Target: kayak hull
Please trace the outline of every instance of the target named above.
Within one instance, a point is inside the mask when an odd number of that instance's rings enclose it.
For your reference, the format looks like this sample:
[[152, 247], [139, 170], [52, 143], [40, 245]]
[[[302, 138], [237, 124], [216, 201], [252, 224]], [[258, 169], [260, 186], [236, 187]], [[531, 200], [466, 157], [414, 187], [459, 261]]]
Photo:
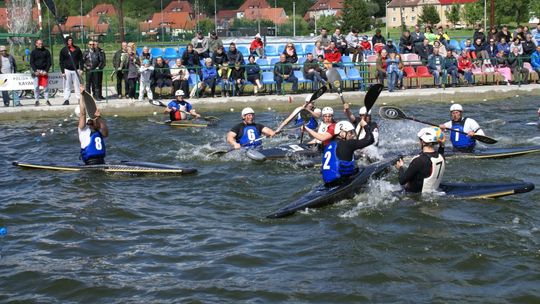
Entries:
[[19, 167], [27, 169], [35, 169], [61, 171], [93, 171], [111, 173], [151, 174], [161, 174], [176, 175], [193, 174], [197, 172], [197, 169], [187, 168], [182, 168], [174, 166], [160, 164], [147, 162], [136, 162], [130, 161], [112, 162], [107, 164], [95, 165], [87, 165], [76, 163], [61, 163], [57, 164], [43, 163], [30, 163], [15, 161], [12, 164]]
[[482, 150], [478, 150], [471, 153], [466, 153], [451, 151], [445, 151], [445, 157], [458, 157], [467, 158], [484, 159], [488, 159], [507, 158], [520, 156], [540, 152], [540, 146], [527, 146], [523, 147], [501, 148], [493, 148]]
[[[302, 145], [292, 144], [290, 145], [284, 145], [277, 147], [266, 149], [260, 150], [259, 153], [265, 158], [261, 161], [268, 160], [291, 159], [306, 158], [321, 157], [321, 152], [317, 149], [313, 149], [306, 145]], [[261, 159], [253, 159], [259, 161]]]
[[524, 193], [532, 191], [535, 187], [532, 183], [521, 182], [519, 183], [441, 183], [440, 188], [445, 194], [447, 196], [459, 198], [478, 199], [493, 198], [516, 194]]

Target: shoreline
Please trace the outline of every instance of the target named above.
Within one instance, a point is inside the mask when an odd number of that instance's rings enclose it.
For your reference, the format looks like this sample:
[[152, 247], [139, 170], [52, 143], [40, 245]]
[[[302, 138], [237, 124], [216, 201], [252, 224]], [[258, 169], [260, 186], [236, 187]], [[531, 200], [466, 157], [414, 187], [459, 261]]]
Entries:
[[[473, 87], [413, 89], [391, 92], [383, 91], [379, 97], [377, 104], [400, 105], [411, 103], [448, 103], [452, 102], [469, 103], [477, 101], [487, 101], [497, 99], [522, 96], [538, 96], [538, 104], [532, 104], [530, 108], [537, 109], [540, 105], [540, 84], [530, 84], [521, 86], [513, 85], [509, 86], [479, 85]], [[233, 109], [237, 113], [244, 107], [249, 106], [257, 110], [268, 110], [269, 107], [273, 109], [286, 111], [303, 104], [305, 97], [312, 93], [289, 95], [272, 95], [232, 97], [224, 98], [220, 97], [212, 98], [188, 99], [199, 112], [226, 111]], [[10, 121], [29, 118], [42, 118], [57, 117], [72, 114], [75, 107], [75, 101], [72, 97], [70, 106], [63, 106], [63, 97], [50, 98], [52, 106], [44, 105], [45, 101], [41, 98], [39, 107], [35, 107], [33, 99], [21, 99], [22, 107], [12, 107], [12, 101], [10, 107], [0, 107], [0, 121]], [[98, 107], [104, 116], [117, 115], [122, 116], [141, 116], [150, 115], [154, 112], [161, 112], [162, 108], [152, 105], [146, 100], [142, 102], [131, 102], [127, 99], [118, 99], [117, 98], [97, 102]], [[327, 93], [317, 100], [318, 107], [342, 105], [337, 93]], [[348, 91], [343, 93], [344, 99], [353, 105], [363, 104], [365, 92], [355, 91]], [[289, 96], [293, 99], [289, 103]]]

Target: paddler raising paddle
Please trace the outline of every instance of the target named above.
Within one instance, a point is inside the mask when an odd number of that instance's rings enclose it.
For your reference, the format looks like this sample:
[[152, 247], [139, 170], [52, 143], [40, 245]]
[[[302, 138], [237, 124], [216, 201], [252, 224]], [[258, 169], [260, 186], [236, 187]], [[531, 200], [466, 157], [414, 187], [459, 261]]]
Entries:
[[[80, 102], [79, 105], [80, 113], [79, 117], [78, 132], [81, 149], [81, 158], [86, 165], [91, 165], [104, 164], [105, 162], [106, 151], [104, 138], [108, 136], [108, 128], [104, 119], [100, 115], [99, 109], [96, 108], [94, 119], [87, 118], [85, 104], [84, 102]], [[84, 93], [84, 86], [81, 85], [81, 93]]]
[[[460, 104], [454, 104], [450, 107], [450, 111], [452, 120], [438, 126], [445, 131], [448, 129], [450, 130], [450, 139], [452, 143], [454, 151], [465, 152], [473, 152], [476, 145], [476, 140], [471, 136], [478, 135], [485, 135], [483, 131], [477, 122], [473, 119], [469, 118], [465, 118], [462, 116], [463, 108]], [[453, 130], [463, 131], [469, 135], [464, 135], [454, 131]]]
[[[317, 119], [320, 117], [321, 113], [320, 109], [315, 108], [315, 101], [311, 100], [312, 96], [306, 96], [305, 103], [304, 105], [299, 107], [295, 108], [289, 116], [280, 124], [276, 130], [276, 133], [278, 133], [291, 121], [295, 118], [295, 127], [300, 127], [305, 123], [309, 128], [313, 129], [317, 128], [318, 124]], [[303, 109], [309, 112], [311, 117], [307, 123], [303, 120], [301, 112]]]
[[322, 161], [322, 176], [326, 186], [331, 187], [338, 185], [346, 179], [357, 172], [357, 166], [354, 157], [354, 151], [368, 146], [373, 143], [373, 136], [370, 128], [364, 120], [360, 120], [360, 124], [366, 129], [366, 135], [362, 140], [355, 139], [357, 138], [354, 126], [349, 121], [341, 121], [336, 124], [334, 130], [335, 137], [324, 150]]
[[169, 113], [171, 121], [186, 120], [188, 115], [192, 115], [197, 119], [201, 117], [195, 110], [190, 103], [184, 100], [184, 94], [183, 90], [176, 90], [175, 95], [176, 99], [169, 102], [166, 109], [165, 108], [164, 113]]
[[350, 105], [348, 103], [344, 103], [343, 105], [345, 113], [349, 120], [355, 127], [356, 134], [358, 135], [358, 139], [361, 139], [365, 137], [365, 130], [361, 126], [360, 121], [363, 120], [369, 125], [374, 137], [374, 142], [373, 146], [378, 146], [379, 140], [379, 132], [377, 123], [372, 120], [371, 110], [368, 112], [366, 107], [364, 106], [359, 109], [359, 116], [355, 116], [350, 109]]
[[[445, 136], [439, 127], [428, 127], [420, 130], [417, 134], [422, 152], [413, 158], [408, 168], [404, 169], [404, 163], [402, 159], [398, 160], [395, 165], [399, 172], [399, 182], [407, 192], [420, 193], [424, 193], [437, 191], [445, 171], [444, 146]], [[438, 151], [435, 151], [434, 145], [439, 144]]]
[[261, 145], [262, 134], [271, 137], [275, 135], [274, 130], [254, 122], [254, 117], [255, 113], [253, 109], [249, 107], [247, 107], [242, 110], [241, 115], [243, 121], [232, 128], [227, 134], [226, 141], [235, 149], [239, 149], [243, 147], [256, 147]]
[[321, 113], [324, 120], [321, 122], [317, 131], [315, 131], [307, 126], [303, 127], [314, 139], [307, 144], [322, 143], [322, 149], [324, 149], [330, 142], [334, 136], [334, 130], [336, 123], [334, 120], [334, 110], [330, 107], [324, 107]]

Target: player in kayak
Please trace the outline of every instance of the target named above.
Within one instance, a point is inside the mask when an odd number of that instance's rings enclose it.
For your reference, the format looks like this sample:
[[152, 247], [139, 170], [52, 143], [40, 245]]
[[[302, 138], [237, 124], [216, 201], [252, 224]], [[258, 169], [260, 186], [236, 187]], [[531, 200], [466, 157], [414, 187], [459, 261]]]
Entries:
[[293, 110], [291, 114], [279, 125], [275, 132], [278, 133], [289, 123], [294, 119], [295, 123], [295, 127], [301, 127], [304, 123], [301, 113], [302, 110], [307, 110], [311, 114], [310, 120], [305, 124], [312, 129], [316, 129], [318, 125], [317, 119], [321, 116], [321, 110], [315, 107], [315, 102], [311, 100], [311, 96], [307, 96], [304, 105]]
[[324, 150], [322, 161], [322, 176], [326, 186], [331, 187], [336, 186], [340, 184], [358, 171], [354, 157], [354, 151], [365, 147], [372, 144], [374, 139], [370, 128], [363, 119], [359, 122], [366, 131], [366, 136], [358, 141], [354, 126], [349, 121], [341, 121], [335, 124], [334, 132], [335, 136]]
[[350, 109], [350, 105], [348, 103], [344, 103], [344, 111], [349, 120], [355, 127], [356, 134], [358, 135], [358, 139], [364, 138], [366, 133], [359, 123], [361, 120], [365, 120], [370, 127], [374, 138], [374, 143], [371, 145], [357, 152], [357, 158], [365, 157], [369, 160], [373, 161], [379, 158], [378, 146], [379, 142], [379, 131], [377, 123], [372, 120], [371, 109], [368, 113], [366, 106], [361, 107], [359, 111], [359, 116], [355, 116]]
[[322, 144], [322, 149], [324, 149], [330, 142], [334, 136], [334, 132], [336, 124], [334, 117], [334, 110], [330, 107], [324, 107], [321, 112], [323, 119], [319, 126], [318, 130], [316, 131], [310, 128], [306, 125], [304, 129], [314, 138], [312, 141], [308, 142], [308, 144]]
[[[477, 135], [485, 135], [483, 131], [479, 125], [474, 119], [470, 118], [466, 118], [462, 116], [463, 111], [463, 107], [459, 104], [454, 104], [450, 107], [450, 111], [452, 120], [438, 126], [445, 131], [450, 129], [450, 139], [452, 143], [454, 150], [460, 152], [473, 152], [476, 145], [476, 140], [471, 137]], [[464, 132], [469, 135], [464, 135], [457, 132], [451, 131], [456, 130]]]
[[232, 128], [227, 134], [226, 138], [228, 143], [235, 149], [239, 149], [243, 147], [257, 147], [261, 145], [262, 134], [271, 137], [275, 135], [275, 131], [263, 125], [254, 122], [254, 117], [255, 113], [253, 109], [249, 107], [247, 107], [242, 110], [241, 114], [243, 121]]
[[[87, 165], [91, 165], [104, 164], [105, 162], [106, 151], [104, 138], [107, 137], [109, 133], [107, 125], [105, 121], [100, 114], [99, 109], [96, 109], [95, 118], [91, 119], [86, 117], [86, 110], [84, 102], [79, 102], [80, 115], [79, 113], [78, 133], [81, 149], [81, 160]], [[81, 85], [81, 93], [85, 88]]]
[[[434, 127], [428, 127], [420, 130], [417, 134], [422, 152], [413, 158], [408, 168], [405, 171], [403, 159], [399, 159], [395, 165], [399, 172], [399, 183], [404, 187], [405, 191], [415, 193], [425, 193], [437, 191], [445, 171], [444, 146], [444, 142], [445, 138], [443, 133], [440, 128]], [[438, 151], [435, 151], [435, 144], [439, 144]]]
[[171, 121], [186, 120], [188, 115], [191, 115], [197, 119], [201, 117], [195, 110], [190, 103], [184, 100], [184, 94], [183, 90], [176, 90], [175, 95], [176, 99], [169, 102], [167, 106], [164, 111], [164, 113], [169, 113], [170, 119]]

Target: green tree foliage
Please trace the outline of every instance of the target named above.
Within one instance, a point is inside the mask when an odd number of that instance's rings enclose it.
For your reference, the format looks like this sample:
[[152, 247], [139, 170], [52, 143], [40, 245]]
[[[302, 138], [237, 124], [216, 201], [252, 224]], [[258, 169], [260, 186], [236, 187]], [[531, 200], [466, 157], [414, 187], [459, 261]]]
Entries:
[[478, 23], [482, 20], [483, 20], [484, 15], [483, 10], [484, 10], [483, 6], [483, 2], [479, 1], [478, 1], [474, 3], [469, 3], [465, 4], [462, 10], [462, 16], [467, 25], [472, 26]]
[[438, 13], [434, 5], [427, 5], [423, 6], [422, 12], [419, 17], [419, 21], [422, 23], [433, 25], [437, 24], [440, 22], [440, 18]]
[[514, 22], [520, 24], [528, 21], [530, 16], [529, 13], [530, 12], [529, 7], [531, 3], [535, 3], [539, 6], [537, 0], [497, 0], [495, 7], [495, 20], [498, 24]]
[[[310, 27], [308, 23], [301, 17], [300, 16], [296, 16], [296, 35], [309, 35], [310, 31]], [[294, 31], [293, 30], [293, 17], [289, 18], [288, 22], [282, 25], [279, 30], [279, 34], [281, 35], [288, 36], [292, 36]]]
[[[340, 19], [335, 16], [331, 15], [332, 16], [322, 16], [318, 19], [316, 23], [317, 27], [317, 33], [315, 33], [315, 35], [319, 35], [320, 33], [320, 29], [323, 28], [330, 30], [334, 29], [339, 26]], [[313, 29], [314, 27], [315, 21], [314, 23], [313, 21]]]
[[215, 27], [214, 20], [212, 19], [206, 18], [198, 21], [196, 30], [199, 30], [205, 35], [213, 31], [214, 31]]
[[450, 10], [446, 11], [446, 16], [450, 23], [451, 23], [455, 26], [460, 20], [460, 5], [454, 3], [451, 7]]
[[373, 6], [368, 5], [365, 0], [345, 0], [344, 5], [343, 14], [341, 20], [341, 25], [343, 32], [347, 32], [354, 27], [360, 31], [365, 31], [369, 29], [372, 23], [372, 15], [369, 8], [373, 9]]

